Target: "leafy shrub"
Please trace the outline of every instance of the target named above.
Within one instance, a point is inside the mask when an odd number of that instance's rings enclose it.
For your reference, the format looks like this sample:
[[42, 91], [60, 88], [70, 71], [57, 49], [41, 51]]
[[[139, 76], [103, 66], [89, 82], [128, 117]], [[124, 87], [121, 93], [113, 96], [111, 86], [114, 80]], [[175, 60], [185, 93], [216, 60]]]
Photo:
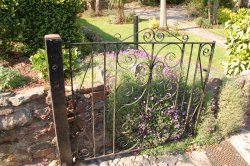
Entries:
[[149, 22], [149, 26], [148, 27], [152, 29], [160, 28], [159, 27], [160, 23], [158, 19], [157, 21], [156, 18], [152, 18], [154, 19], [150, 19]]
[[88, 10], [84, 12], [84, 15], [88, 17], [95, 17], [95, 11], [93, 10]]
[[201, 27], [202, 26], [203, 18], [202, 17], [198, 17], [195, 19], [195, 23], [199, 26]]
[[250, 69], [250, 16], [250, 9], [239, 9], [236, 13], [232, 14], [230, 20], [225, 24], [225, 28], [228, 35], [227, 41], [226, 43], [228, 52], [227, 53], [227, 61], [224, 63], [225, 67], [225, 73], [228, 75], [233, 75], [235, 76], [241, 73], [242, 71]]
[[195, 19], [195, 23], [201, 27], [206, 28], [211, 28], [212, 26], [212, 24], [208, 21], [210, 20], [200, 17], [199, 17]]
[[217, 120], [214, 113], [212, 109], [212, 104], [213, 103], [209, 102], [205, 113], [202, 118], [202, 121], [198, 127], [197, 135], [194, 142], [201, 145], [206, 144], [211, 144], [216, 143], [222, 139], [221, 133], [217, 130]]
[[232, 15], [232, 11], [228, 8], [219, 8], [217, 13], [217, 17], [218, 23], [222, 24], [226, 24], [224, 23], [227, 22], [230, 18], [231, 13]]
[[234, 0], [220, 0], [219, 2], [219, 6], [226, 8], [228, 8], [232, 9], [233, 8], [235, 4]]
[[17, 71], [6, 67], [4, 67], [0, 65], [0, 90], [4, 88], [18, 87], [23, 85], [27, 82], [27, 78], [26, 78]]
[[191, 0], [187, 5], [187, 11], [189, 16], [194, 17], [204, 16], [205, 8], [204, 4], [200, 1], [195, 0]]
[[213, 99], [210, 99], [205, 102], [205, 104], [207, 103], [206, 109], [204, 115], [202, 116], [202, 120], [199, 126], [198, 125], [198, 130], [197, 135], [193, 143], [204, 144], [209, 144], [216, 143], [222, 140], [222, 139], [238, 129], [242, 125], [245, 106], [245, 98], [242, 93], [240, 89], [234, 80], [228, 79], [230, 80], [225, 80], [221, 88], [220, 89], [220, 93], [218, 97], [218, 107], [214, 105]]
[[107, 20], [109, 24], [115, 24], [116, 22], [116, 16], [114, 15], [109, 15], [108, 20]]
[[203, 19], [202, 22], [202, 26], [200, 27], [207, 28], [212, 28], [212, 24], [210, 23], [209, 19]]
[[220, 132], [222, 136], [226, 136], [235, 131], [240, 127], [243, 121], [244, 109], [245, 103], [245, 99], [240, 89], [234, 80], [227, 80], [221, 89], [221, 92], [219, 96], [219, 102], [218, 100], [219, 109], [217, 123], [218, 129]]
[[0, 51], [5, 53], [7, 48], [7, 52], [11, 51], [13, 43], [18, 42], [22, 43], [25, 45], [29, 46], [29, 50], [35, 50], [43, 47], [44, 43], [44, 35], [51, 33], [56, 33], [60, 34], [63, 39], [68, 40], [75, 41], [79, 41], [81, 36], [79, 29], [79, 27], [76, 23], [77, 13], [82, 10], [82, 0], [69, 0], [71, 1], [63, 0], [49, 0], [43, 1], [25, 0], [0, 0], [0, 30]]
[[[35, 70], [40, 71], [39, 76], [44, 78], [47, 79], [48, 77], [48, 68], [46, 58], [46, 51], [42, 49], [39, 49], [36, 54], [35, 54], [29, 58], [32, 64], [32, 68]], [[69, 53], [68, 49], [62, 51], [63, 56], [63, 60], [64, 72], [65, 76], [68, 77], [70, 73], [70, 66]], [[78, 50], [77, 49], [73, 49], [72, 52], [72, 70], [76, 70], [80, 68], [80, 63], [78, 58], [79, 58]]]
[[128, 12], [130, 13], [125, 14], [125, 23], [130, 24], [132, 24], [134, 21], [134, 13], [132, 12]]

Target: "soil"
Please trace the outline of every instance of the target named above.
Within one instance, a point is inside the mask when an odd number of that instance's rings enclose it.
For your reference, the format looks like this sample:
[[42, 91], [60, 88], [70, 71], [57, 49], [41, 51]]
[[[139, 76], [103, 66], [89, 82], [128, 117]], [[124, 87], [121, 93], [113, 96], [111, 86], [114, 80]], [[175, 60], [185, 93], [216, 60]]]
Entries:
[[45, 79], [41, 78], [39, 78], [38, 73], [37, 71], [33, 70], [32, 70], [30, 61], [29, 60], [27, 57], [17, 57], [10, 60], [11, 61], [6, 61], [4, 60], [0, 61], [0, 65], [2, 65], [6, 67], [9, 67], [18, 71], [24, 76], [27, 78], [27, 84], [21, 87], [12, 88], [4, 89], [7, 90], [13, 91], [16, 92], [25, 89], [41, 86], [47, 85], [48, 83]]

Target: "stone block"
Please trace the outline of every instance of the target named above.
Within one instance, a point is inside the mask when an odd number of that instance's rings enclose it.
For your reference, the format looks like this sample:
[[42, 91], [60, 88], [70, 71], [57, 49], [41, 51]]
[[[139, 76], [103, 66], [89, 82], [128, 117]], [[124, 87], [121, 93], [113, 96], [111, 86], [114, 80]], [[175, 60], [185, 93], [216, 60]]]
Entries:
[[9, 106], [10, 104], [8, 100], [13, 94], [10, 92], [0, 92], [0, 106]]
[[33, 153], [33, 158], [40, 158], [55, 159], [55, 157], [56, 159], [55, 150], [54, 148], [47, 148], [49, 149], [45, 149], [39, 150]]
[[0, 120], [0, 130], [10, 130], [16, 127], [23, 126], [28, 124], [32, 121], [33, 117], [31, 111], [27, 109], [23, 108], [9, 115], [2, 117], [1, 115]]
[[10, 114], [13, 113], [13, 108], [9, 106], [4, 106], [0, 107], [0, 116], [5, 116]]
[[44, 93], [44, 88], [42, 87], [36, 87], [38, 88], [34, 88], [23, 91], [18, 92], [15, 96], [11, 97], [8, 99], [11, 103], [14, 106], [18, 106], [22, 104], [30, 101], [34, 99], [39, 99], [37, 98], [43, 97]]

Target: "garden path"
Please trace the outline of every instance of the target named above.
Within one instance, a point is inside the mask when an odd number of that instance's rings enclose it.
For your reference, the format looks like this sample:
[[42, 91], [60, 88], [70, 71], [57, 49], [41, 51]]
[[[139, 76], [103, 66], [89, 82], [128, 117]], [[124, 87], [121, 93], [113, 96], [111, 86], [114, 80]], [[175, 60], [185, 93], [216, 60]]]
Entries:
[[[188, 16], [188, 13], [185, 7], [181, 6], [172, 6], [174, 7], [169, 7], [167, 10], [167, 20], [170, 25], [177, 25], [181, 31], [182, 30], [187, 31], [206, 39], [210, 41], [216, 41], [216, 44], [223, 48], [226, 48], [225, 41], [226, 43], [226, 38], [222, 37], [198, 26], [193, 22], [193, 18]], [[126, 11], [132, 11], [136, 14], [142, 19], [150, 19], [154, 18], [159, 19], [159, 16], [160, 10], [158, 7], [150, 8], [145, 8], [140, 6], [134, 5], [134, 6], [130, 7], [132, 6], [127, 7]]]
[[94, 160], [90, 162], [88, 162], [76, 164], [78, 166], [129, 166], [198, 166], [202, 165], [207, 166], [212, 166], [209, 160], [206, 155], [206, 151], [194, 151], [189, 154], [165, 155], [157, 155], [159, 156], [151, 155], [141, 155], [133, 156], [135, 155], [130, 156], [126, 156], [120, 157], [122, 156], [117, 156], [113, 158], [110, 158], [106, 160]]

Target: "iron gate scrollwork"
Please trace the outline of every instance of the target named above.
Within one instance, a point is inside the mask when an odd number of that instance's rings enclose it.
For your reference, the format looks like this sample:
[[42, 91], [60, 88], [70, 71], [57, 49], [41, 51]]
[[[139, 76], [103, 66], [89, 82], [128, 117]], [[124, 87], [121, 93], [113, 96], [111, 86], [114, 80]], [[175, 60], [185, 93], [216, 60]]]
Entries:
[[[119, 34], [114, 35], [121, 41], [112, 42], [72, 43], [68, 44], [70, 54], [71, 72], [72, 105], [74, 122], [71, 126], [73, 155], [78, 159], [83, 159], [88, 160], [118, 154], [130, 152], [145, 148], [180, 139], [195, 131], [199, 117], [203, 109], [202, 105], [204, 97], [206, 84], [208, 80], [213, 56], [214, 52], [215, 42], [189, 42], [188, 35], [176, 36], [168, 32], [164, 33], [150, 29], [144, 29], [139, 32], [142, 42], [130, 42], [131, 36], [123, 40]], [[82, 55], [82, 71], [77, 74], [73, 71], [72, 57], [73, 51], [78, 51], [78, 54]], [[133, 49], [134, 44], [138, 45], [138, 49]], [[85, 50], [89, 50], [87, 54]], [[82, 51], [84, 49], [84, 56]]]

